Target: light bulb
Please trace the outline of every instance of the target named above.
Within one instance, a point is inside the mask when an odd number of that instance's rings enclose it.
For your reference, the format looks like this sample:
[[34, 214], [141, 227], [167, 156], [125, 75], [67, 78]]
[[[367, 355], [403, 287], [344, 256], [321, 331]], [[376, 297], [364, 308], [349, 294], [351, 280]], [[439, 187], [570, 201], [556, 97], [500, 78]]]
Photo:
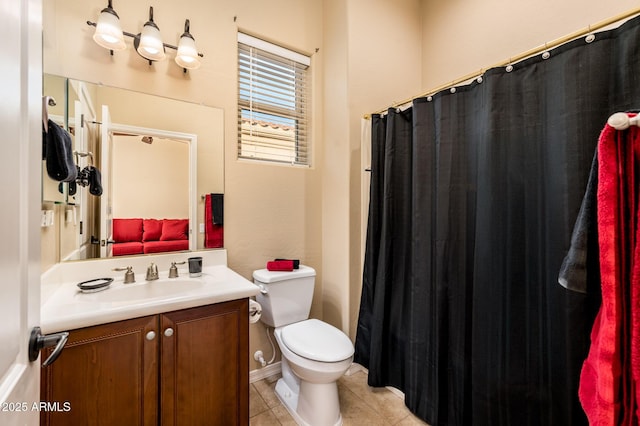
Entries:
[[94, 41], [101, 46], [107, 49], [117, 51], [126, 49], [123, 33], [118, 16], [111, 6], [111, 2], [110, 1], [108, 7], [102, 10], [98, 18], [95, 32], [93, 36]]
[[186, 33], [181, 36], [178, 47], [177, 54], [175, 58], [176, 63], [181, 67], [187, 69], [196, 69], [200, 67], [200, 62], [198, 54], [195, 43], [195, 41], [190, 34]]
[[137, 52], [145, 58], [151, 61], [159, 61], [165, 59], [164, 47], [159, 29], [153, 20], [153, 8], [150, 7], [149, 21], [144, 24], [142, 31], [139, 37], [139, 43], [137, 47]]

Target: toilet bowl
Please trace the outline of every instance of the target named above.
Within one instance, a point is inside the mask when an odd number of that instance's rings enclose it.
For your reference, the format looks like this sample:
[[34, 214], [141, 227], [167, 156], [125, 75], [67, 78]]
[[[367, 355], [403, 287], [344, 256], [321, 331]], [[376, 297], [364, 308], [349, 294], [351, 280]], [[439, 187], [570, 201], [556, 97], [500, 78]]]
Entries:
[[337, 381], [349, 368], [353, 359], [353, 346], [347, 336], [335, 327], [316, 319], [310, 319], [295, 324], [277, 328], [274, 333], [282, 355], [282, 378], [276, 383], [276, 394], [298, 424], [313, 426], [334, 426], [342, 424], [337, 387]]
[[259, 270], [253, 273], [254, 283], [261, 289], [256, 299], [262, 306], [262, 322], [275, 329], [274, 334], [282, 355], [281, 365], [282, 375], [276, 385], [276, 394], [298, 425], [311, 426], [336, 426], [342, 424], [337, 387], [337, 380], [347, 371], [353, 360], [354, 348], [350, 338], [340, 330], [318, 319], [308, 319], [314, 290], [315, 270], [305, 265], [300, 265], [299, 269], [291, 272]]

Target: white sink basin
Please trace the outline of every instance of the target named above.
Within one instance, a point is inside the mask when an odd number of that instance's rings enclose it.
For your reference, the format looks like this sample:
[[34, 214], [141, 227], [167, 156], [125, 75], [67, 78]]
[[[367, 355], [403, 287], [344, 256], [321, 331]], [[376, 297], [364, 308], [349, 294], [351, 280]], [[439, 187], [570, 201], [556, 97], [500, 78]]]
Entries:
[[[94, 268], [58, 284], [41, 305], [41, 328], [44, 333], [50, 333], [81, 328], [106, 323], [179, 310], [254, 296], [260, 291], [254, 284], [222, 264], [205, 266], [201, 277], [195, 278], [188, 277], [188, 272], [182, 270], [180, 278], [167, 279], [168, 271], [160, 271], [161, 279], [146, 283], [140, 275], [136, 283], [124, 284], [119, 273], [108, 289], [93, 293], [80, 293], [76, 283], [90, 279], [92, 275], [109, 276], [109, 269], [100, 270], [102, 260], [97, 262]], [[143, 271], [150, 259], [142, 258], [144, 262], [140, 267], [134, 263], [133, 267]]]
[[128, 302], [145, 299], [146, 300], [176, 296], [183, 294], [187, 294], [192, 291], [202, 288], [204, 284], [203, 280], [195, 278], [187, 279], [180, 278], [170, 279], [167, 278], [148, 282], [125, 284], [118, 283], [118, 285], [109, 287], [105, 290], [97, 292], [89, 293], [78, 292], [75, 296], [75, 300], [82, 302], [101, 303]]

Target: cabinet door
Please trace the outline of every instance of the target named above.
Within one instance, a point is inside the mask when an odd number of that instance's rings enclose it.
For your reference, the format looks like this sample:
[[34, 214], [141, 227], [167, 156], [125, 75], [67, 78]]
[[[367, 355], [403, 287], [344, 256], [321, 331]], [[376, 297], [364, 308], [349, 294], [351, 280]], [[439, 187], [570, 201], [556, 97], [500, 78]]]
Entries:
[[59, 358], [52, 365], [42, 369], [41, 399], [52, 404], [51, 408], [59, 411], [41, 411], [41, 425], [119, 425], [157, 425], [158, 415], [157, 407], [158, 393], [158, 336], [146, 336], [150, 332], [157, 334], [159, 316], [151, 316], [86, 328], [72, 331], [66, 345]]
[[248, 425], [248, 299], [244, 299], [173, 312], [161, 315], [161, 383], [160, 387], [161, 399], [161, 417], [163, 426], [234, 425]]

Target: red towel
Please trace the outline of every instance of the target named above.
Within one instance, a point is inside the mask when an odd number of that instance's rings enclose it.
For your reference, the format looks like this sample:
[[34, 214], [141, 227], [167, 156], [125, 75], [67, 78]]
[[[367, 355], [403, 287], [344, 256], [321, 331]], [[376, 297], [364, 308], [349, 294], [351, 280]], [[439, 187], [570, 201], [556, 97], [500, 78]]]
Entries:
[[267, 269], [270, 271], [293, 271], [294, 267], [294, 261], [292, 260], [274, 260], [276, 261], [271, 261], [267, 262]]
[[634, 125], [627, 131], [617, 131], [607, 125], [602, 131], [598, 146], [598, 185], [597, 206], [602, 302], [591, 333], [591, 346], [580, 376], [579, 397], [591, 426], [637, 425], [640, 401], [640, 230], [637, 225], [640, 221], [638, 206], [634, 158], [640, 157], [640, 129]]
[[212, 212], [212, 197], [210, 193], [205, 196], [205, 248], [219, 248], [223, 247], [223, 225], [214, 225], [213, 221]]

